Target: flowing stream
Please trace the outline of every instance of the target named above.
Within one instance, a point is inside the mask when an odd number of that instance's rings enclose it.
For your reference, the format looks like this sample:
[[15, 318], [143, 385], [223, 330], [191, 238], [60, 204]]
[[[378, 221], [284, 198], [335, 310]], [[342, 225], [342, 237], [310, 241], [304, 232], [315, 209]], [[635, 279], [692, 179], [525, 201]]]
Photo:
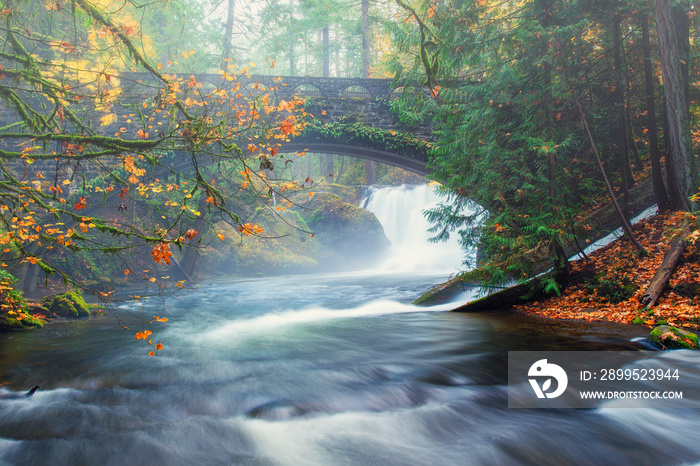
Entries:
[[[0, 397], [42, 386], [30, 399], [0, 399], [0, 464], [65, 465], [96, 464], [221, 465], [337, 465], [680, 464], [700, 461], [700, 410], [600, 409], [593, 410], [519, 410], [507, 408], [507, 350], [614, 350], [640, 347], [633, 339], [647, 333], [638, 327], [542, 320], [507, 311], [461, 314], [445, 312], [450, 305], [420, 309], [409, 302], [446, 276], [427, 273], [387, 273], [384, 269], [372, 272], [244, 279], [206, 284], [165, 298], [147, 298], [130, 311], [153, 316], [166, 305], [169, 322], [152, 326], [153, 336], [166, 346], [155, 358], [147, 356], [148, 348], [108, 317], [52, 323], [43, 330], [0, 335]], [[408, 197], [420, 191], [404, 189]]]

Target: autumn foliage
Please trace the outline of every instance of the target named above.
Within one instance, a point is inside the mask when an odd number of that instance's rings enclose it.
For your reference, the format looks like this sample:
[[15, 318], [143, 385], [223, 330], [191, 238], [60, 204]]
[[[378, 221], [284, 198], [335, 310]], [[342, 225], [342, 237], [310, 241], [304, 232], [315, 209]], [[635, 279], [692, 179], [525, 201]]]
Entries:
[[[282, 144], [304, 129], [306, 115], [301, 98], [278, 98], [279, 83], [243, 85], [240, 78], [249, 78], [256, 64], [239, 67], [230, 63], [205, 83], [195, 74], [181, 76], [152, 61], [154, 41], [135, 18], [139, 6], [130, 2], [77, 0], [68, 7], [61, 1], [42, 3], [10, 3], [2, 11], [3, 30], [0, 60], [0, 99], [2, 103], [0, 139], [0, 222], [1, 266], [17, 274], [20, 267], [30, 264], [39, 266], [45, 275], [92, 291], [105, 301], [115, 291], [87, 285], [84, 279], [85, 269], [103, 267], [125, 282], [140, 279], [161, 289], [170, 286], [182, 288], [186, 280], [162, 274], [177, 254], [184, 261], [189, 251], [226, 236], [213, 227], [216, 221], [229, 223], [242, 236], [264, 234], [262, 228], [246, 219], [248, 205], [271, 207], [273, 195], [283, 190], [280, 200], [302, 187], [291, 180], [271, 176]], [[32, 29], [32, 24], [41, 24], [56, 37]], [[137, 338], [151, 341], [146, 331], [136, 333]], [[144, 319], [143, 325], [164, 320]], [[194, 50], [181, 54], [184, 58], [196, 54]]]
[[700, 263], [698, 263], [700, 231], [696, 230], [692, 233], [685, 253], [669, 282], [669, 288], [651, 310], [645, 310], [640, 300], [663, 259], [672, 236], [680, 231], [683, 221], [689, 219], [697, 223], [697, 218], [684, 213], [675, 213], [655, 216], [632, 227], [635, 233], [650, 253], [646, 258], [640, 256], [628, 238], [624, 237], [589, 255], [589, 261], [581, 260], [573, 263], [574, 268], [572, 275], [574, 282], [561, 296], [516, 307], [523, 312], [552, 318], [575, 319], [591, 321], [606, 321], [647, 325], [669, 324], [673, 326], [695, 328], [700, 327]]

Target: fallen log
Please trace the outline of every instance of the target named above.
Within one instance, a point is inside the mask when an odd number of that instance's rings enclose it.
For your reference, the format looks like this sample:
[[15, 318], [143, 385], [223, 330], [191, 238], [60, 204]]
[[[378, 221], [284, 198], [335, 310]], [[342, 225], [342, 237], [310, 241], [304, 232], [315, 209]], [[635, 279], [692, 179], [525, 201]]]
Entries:
[[641, 303], [648, 309], [654, 306], [669, 281], [672, 274], [676, 267], [678, 261], [682, 255], [686, 244], [685, 240], [691, 232], [691, 226], [686, 226], [683, 231], [674, 237], [671, 242], [668, 250], [661, 265], [660, 265], [641, 299]]
[[412, 303], [415, 305], [428, 306], [447, 302], [454, 298], [464, 291], [461, 277], [458, 276], [450, 279], [446, 282], [435, 286], [421, 296]]
[[[472, 301], [453, 309], [454, 312], [473, 312], [507, 308], [516, 305], [548, 298], [553, 296], [546, 292], [545, 288], [542, 284], [542, 277], [537, 277], [527, 281], [488, 295], [479, 299]], [[555, 272], [550, 272], [544, 276], [555, 279], [561, 290], [565, 289], [569, 279], [568, 273], [564, 271], [559, 271]]]

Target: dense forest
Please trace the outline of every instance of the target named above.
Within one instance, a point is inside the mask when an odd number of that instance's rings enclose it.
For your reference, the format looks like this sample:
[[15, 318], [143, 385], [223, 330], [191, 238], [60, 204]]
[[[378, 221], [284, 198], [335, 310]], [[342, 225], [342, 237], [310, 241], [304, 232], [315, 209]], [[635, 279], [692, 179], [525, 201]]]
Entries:
[[[492, 284], [528, 279], [552, 267], [568, 274], [570, 257], [592, 233], [591, 211], [609, 202], [642, 256], [647, 253], [628, 225], [637, 186], [650, 185], [660, 211], [696, 211], [699, 182], [695, 156], [697, 111], [696, 4], [688, 1], [499, 1], [481, 0], [418, 2], [322, 1], [214, 2], [4, 1], [0, 5], [0, 93], [3, 102], [0, 126], [0, 197], [3, 289], [8, 309], [21, 300], [11, 283], [38, 266], [42, 278], [56, 277], [107, 298], [113, 291], [97, 278], [111, 275], [181, 288], [194, 275], [197, 252], [235, 237], [235, 248], [292, 235], [299, 244], [314, 233], [300, 212], [319, 208], [311, 203], [320, 185], [401, 182], [407, 176], [370, 162], [323, 154], [283, 154], [282, 143], [325, 124], [312, 114], [313, 98], [279, 99], [280, 85], [244, 84], [249, 75], [392, 78], [395, 96], [387, 103], [405, 128], [430, 122], [430, 178], [442, 184], [445, 203], [428, 212], [436, 242], [456, 233], [465, 246], [479, 247], [478, 269], [471, 276]], [[557, 293], [562, 283], [547, 275], [546, 290]], [[372, 133], [372, 129], [354, 115], [353, 129]], [[382, 133], [381, 138], [412, 138], [393, 130]], [[218, 75], [216, 82], [199, 79], [204, 75]], [[167, 278], [157, 274], [172, 262]]]

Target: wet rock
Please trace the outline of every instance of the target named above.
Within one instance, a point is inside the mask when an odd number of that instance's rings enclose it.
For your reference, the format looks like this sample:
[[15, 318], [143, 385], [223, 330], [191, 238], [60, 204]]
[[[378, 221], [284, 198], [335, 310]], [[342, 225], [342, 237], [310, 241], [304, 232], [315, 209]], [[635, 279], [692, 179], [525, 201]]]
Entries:
[[89, 307], [85, 301], [82, 294], [79, 290], [73, 290], [62, 294], [57, 294], [46, 296], [42, 301], [42, 306], [46, 308], [53, 314], [59, 317], [72, 318], [88, 317], [90, 313]]
[[652, 330], [648, 338], [652, 342], [665, 349], [699, 349], [698, 341], [698, 337], [696, 334], [674, 327], [667, 325], [659, 325]]
[[309, 412], [309, 408], [302, 405], [297, 404], [284, 400], [275, 400], [263, 404], [252, 409], [247, 413], [249, 417], [253, 418], [271, 420], [286, 420], [302, 416]]
[[36, 315], [47, 318], [47, 317], [51, 317], [51, 311], [47, 308], [41, 305], [40, 303], [32, 301], [27, 301], [27, 312], [32, 315]]
[[357, 206], [343, 202], [340, 197], [331, 194], [321, 193], [316, 201], [320, 205], [306, 220], [307, 225], [314, 233], [316, 239], [326, 248], [325, 255], [348, 262], [363, 262], [376, 257], [380, 253], [387, 249], [391, 244], [385, 234], [381, 224], [374, 214]]
[[23, 329], [32, 328], [41, 328], [46, 322], [39, 317], [32, 315], [21, 315], [24, 314], [18, 311], [16, 315], [0, 315], [0, 332], [6, 332]]

